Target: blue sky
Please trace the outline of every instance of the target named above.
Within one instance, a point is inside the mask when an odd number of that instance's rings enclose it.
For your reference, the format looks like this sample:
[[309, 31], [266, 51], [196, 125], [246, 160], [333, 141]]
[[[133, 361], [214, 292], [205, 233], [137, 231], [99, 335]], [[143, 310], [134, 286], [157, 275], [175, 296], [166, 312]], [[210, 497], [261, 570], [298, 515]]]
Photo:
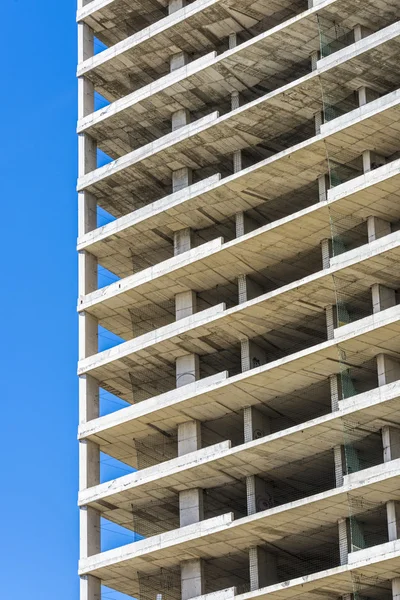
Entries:
[[76, 435], [77, 413], [76, 349], [77, 345], [76, 298], [76, 198], [75, 189], [76, 167], [76, 86], [74, 77], [76, 57], [75, 0], [3, 0], [2, 5], [2, 142], [0, 147], [1, 193], [3, 224], [1, 239], [2, 279], [1, 307], [2, 325], [2, 432], [0, 438], [2, 453], [1, 532], [1, 596], [10, 600], [72, 600], [78, 597], [78, 580], [75, 574], [78, 548], [78, 517], [76, 507], [77, 473], [77, 454]]

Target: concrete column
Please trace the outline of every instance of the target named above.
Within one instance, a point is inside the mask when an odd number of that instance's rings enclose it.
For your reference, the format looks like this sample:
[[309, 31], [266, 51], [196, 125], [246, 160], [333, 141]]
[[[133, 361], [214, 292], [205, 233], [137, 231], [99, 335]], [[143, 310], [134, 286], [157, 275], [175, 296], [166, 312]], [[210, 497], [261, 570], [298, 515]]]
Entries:
[[367, 220], [368, 239], [368, 243], [370, 243], [391, 233], [391, 223], [385, 220], [373, 216], [369, 216]]
[[278, 583], [278, 572], [276, 555], [268, 552], [259, 546], [249, 548], [249, 559], [250, 581], [250, 591], [255, 591], [264, 587]]
[[271, 433], [270, 419], [265, 415], [254, 407], [252, 406], [244, 407], [244, 443], [249, 442], [263, 437]]
[[189, 354], [184, 356], [183, 356], [176, 359], [176, 386], [177, 388], [194, 382], [199, 379], [200, 372], [199, 369], [199, 356], [196, 354]]
[[370, 150], [365, 150], [362, 155], [363, 163], [363, 172], [365, 173], [369, 172], [374, 169], [385, 164], [386, 164], [386, 158]]
[[182, 491], [179, 494], [180, 528], [195, 523], [197, 523], [204, 519], [203, 490], [198, 488]]
[[325, 174], [318, 177], [318, 185], [319, 201], [322, 202], [327, 200], [327, 193], [330, 187], [329, 174]]
[[183, 167], [172, 172], [172, 189], [173, 193], [177, 192], [191, 185], [193, 180], [192, 173], [192, 169], [188, 167]]
[[353, 32], [354, 30], [354, 41], [356, 42], [360, 41], [372, 33], [372, 30], [362, 25], [359, 24], [354, 27]]
[[330, 267], [330, 258], [332, 254], [332, 243], [330, 239], [322, 239], [321, 242], [322, 265], [322, 269], [326, 269]]
[[373, 312], [374, 314], [386, 309], [387, 309], [396, 305], [396, 291], [380, 284], [375, 284], [371, 286], [372, 302]]
[[197, 307], [197, 297], [196, 293], [190, 290], [186, 292], [180, 293], [175, 296], [175, 305], [176, 321], [192, 315], [196, 313]]
[[325, 308], [326, 321], [327, 333], [327, 339], [329, 340], [334, 338], [334, 329], [338, 327], [337, 318], [337, 310], [335, 305], [330, 305]]
[[248, 515], [251, 515], [261, 511], [267, 510], [274, 506], [273, 491], [271, 485], [256, 475], [246, 476], [246, 485], [247, 511]]
[[379, 93], [372, 89], [365, 86], [361, 87], [357, 90], [358, 94], [358, 99], [359, 105], [360, 107], [374, 100], [379, 98]]
[[91, 575], [87, 575], [80, 578], [80, 600], [101, 600], [101, 580]]
[[174, 256], [184, 253], [192, 248], [193, 241], [192, 230], [189, 228], [185, 228], [174, 233]]
[[332, 412], [339, 410], [339, 403], [341, 396], [341, 392], [340, 388], [341, 386], [340, 375], [334, 374], [329, 377]]
[[399, 577], [392, 579], [392, 596], [393, 600], [400, 600], [400, 577]]
[[348, 563], [348, 556], [350, 549], [350, 530], [349, 521], [346, 517], [338, 520], [339, 545], [340, 565], [344, 565]]
[[400, 502], [392, 500], [386, 503], [387, 514], [388, 534], [388, 541], [393, 541], [399, 539], [400, 527]]
[[380, 354], [376, 357], [377, 360], [378, 386], [380, 386], [400, 380], [400, 362], [396, 359], [388, 355], [384, 354]]
[[179, 10], [185, 7], [187, 3], [186, 0], [170, 0], [169, 3], [168, 9], [168, 13], [169, 15], [174, 13]]
[[315, 134], [318, 135], [321, 133], [321, 127], [324, 121], [324, 115], [323, 111], [318, 111], [318, 112], [314, 114]]
[[395, 459], [400, 458], [400, 428], [388, 425], [384, 425], [382, 429], [383, 458], [384, 462], [388, 462]]
[[312, 71], [316, 70], [317, 68], [317, 63], [320, 58], [320, 52], [318, 51], [313, 51], [310, 56], [311, 66]]
[[195, 597], [203, 595], [205, 592], [205, 586], [204, 565], [202, 559], [194, 559], [196, 560], [185, 561], [181, 563], [181, 600], [188, 600]]
[[178, 457], [198, 450], [201, 448], [201, 423], [195, 420], [191, 420], [178, 425]]
[[190, 119], [190, 114], [189, 110], [185, 109], [181, 109], [172, 114], [172, 131], [175, 131], [184, 126], [190, 123], [191, 117]]
[[262, 287], [253, 280], [247, 275], [238, 275], [238, 303], [240, 304], [247, 301], [255, 298], [259, 296], [263, 293]]
[[248, 233], [255, 230], [255, 229], [259, 228], [259, 224], [243, 212], [240, 212], [235, 214], [236, 220], [236, 237], [239, 237]]
[[346, 463], [345, 450], [343, 445], [338, 445], [333, 448], [334, 452], [334, 457], [335, 479], [335, 483], [336, 487], [341, 487], [344, 482], [344, 476], [346, 473]]
[[185, 52], [180, 52], [178, 53], [173, 55], [170, 59], [170, 72], [172, 72], [186, 65], [190, 62], [190, 56]]
[[266, 352], [258, 346], [253, 342], [247, 338], [243, 338], [241, 341], [241, 358], [242, 372], [246, 371], [259, 366], [267, 362]]

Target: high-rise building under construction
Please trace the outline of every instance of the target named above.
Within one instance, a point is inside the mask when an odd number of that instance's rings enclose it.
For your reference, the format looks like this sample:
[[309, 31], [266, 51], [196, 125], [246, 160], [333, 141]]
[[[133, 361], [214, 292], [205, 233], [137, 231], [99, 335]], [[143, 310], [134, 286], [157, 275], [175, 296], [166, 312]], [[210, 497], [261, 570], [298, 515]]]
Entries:
[[[400, 600], [400, 0], [80, 0], [78, 8], [79, 164], [79, 318], [80, 574], [81, 600], [117, 599], [119, 593], [141, 600], [340, 600]], [[105, 545], [105, 532], [114, 527], [124, 534], [115, 548]], [[119, 477], [111, 477], [106, 464], [120, 465]]]

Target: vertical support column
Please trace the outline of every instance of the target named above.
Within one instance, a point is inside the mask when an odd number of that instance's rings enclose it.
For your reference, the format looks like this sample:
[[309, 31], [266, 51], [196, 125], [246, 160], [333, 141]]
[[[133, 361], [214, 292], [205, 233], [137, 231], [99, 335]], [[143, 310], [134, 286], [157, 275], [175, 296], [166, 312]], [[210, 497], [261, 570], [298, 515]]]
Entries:
[[[233, 153], [233, 172], [236, 173], [243, 169], [242, 160], [242, 150], [238, 150]], [[231, 93], [231, 111], [236, 110], [240, 105], [240, 99], [238, 90]], [[234, 49], [237, 45], [237, 33], [231, 33], [228, 39], [229, 49]]]
[[353, 32], [354, 30], [354, 41], [356, 42], [360, 41], [372, 33], [372, 30], [362, 25], [359, 24], [354, 27]]
[[370, 150], [365, 150], [362, 155], [363, 163], [363, 173], [367, 173], [374, 169], [386, 164], [386, 158]]
[[187, 3], [186, 0], [171, 0], [169, 1], [168, 10], [168, 15], [172, 14], [185, 7]]
[[253, 280], [247, 275], [238, 275], [238, 303], [240, 304], [246, 302], [259, 296], [263, 293], [262, 287]]
[[389, 425], [385, 425], [381, 430], [382, 436], [383, 454], [383, 458], [384, 462], [388, 462], [395, 459], [400, 458], [400, 429]]
[[348, 563], [348, 555], [351, 547], [350, 542], [350, 530], [349, 519], [343, 518], [338, 520], [339, 551], [340, 561], [340, 565], [344, 565]]
[[331, 404], [332, 412], [339, 410], [339, 401], [341, 397], [341, 386], [340, 375], [335, 374], [330, 376], [329, 380], [330, 386]]
[[311, 68], [312, 71], [316, 70], [318, 61], [320, 58], [320, 52], [316, 50], [317, 51], [312, 52], [310, 56]]
[[[182, 167], [172, 173], [172, 191], [176, 192], [189, 186], [192, 184], [192, 170], [188, 167]], [[172, 114], [172, 122], [171, 124], [172, 132], [190, 123], [190, 112], [186, 109], [181, 109]], [[170, 60], [170, 70], [171, 72], [188, 64], [190, 60], [190, 58], [188, 54], [183, 51], [172, 56]], [[169, 6], [170, 14], [186, 5], [182, 0], [171, 0]]]
[[369, 216], [367, 220], [368, 240], [369, 243], [387, 235], [391, 233], [391, 223], [385, 220], [373, 216]]
[[261, 511], [267, 510], [273, 507], [274, 503], [272, 487], [265, 481], [261, 478], [255, 475], [246, 477], [246, 486], [247, 508], [247, 514], [251, 515]]
[[318, 112], [314, 114], [315, 134], [318, 135], [321, 133], [321, 127], [324, 122], [324, 112], [322, 111], [318, 111]]
[[244, 443], [249, 442], [263, 437], [271, 433], [271, 426], [269, 418], [254, 407], [252, 405], [244, 408], [243, 416], [244, 418]]
[[388, 534], [388, 541], [393, 541], [399, 539], [400, 527], [400, 502], [392, 500], [386, 503], [387, 516]]
[[185, 228], [174, 233], [174, 254], [175, 256], [183, 253], [191, 249], [193, 245], [193, 239], [192, 232], [190, 228]]
[[389, 355], [383, 354], [379, 354], [376, 358], [377, 362], [378, 386], [386, 385], [387, 384], [392, 383], [400, 379], [400, 362], [394, 358]]
[[196, 560], [185, 561], [181, 563], [181, 600], [188, 600], [195, 597], [203, 595], [205, 592], [205, 587], [204, 564], [202, 559], [194, 559]]
[[236, 237], [239, 237], [248, 233], [258, 228], [259, 224], [243, 212], [238, 212], [240, 213], [236, 213]]
[[326, 323], [327, 333], [327, 339], [329, 340], [334, 338], [334, 333], [335, 327], [336, 329], [338, 325], [337, 316], [337, 310], [335, 305], [330, 305], [325, 308]]
[[327, 194], [330, 187], [330, 183], [328, 174], [325, 174], [318, 177], [318, 185], [319, 201], [322, 202], [327, 200]]
[[[100, 513], [89, 507], [81, 507], [80, 512], [80, 557], [85, 558], [100, 552]], [[100, 455], [99, 446], [89, 441], [80, 441], [79, 446], [79, 489], [82, 490], [100, 483]], [[86, 375], [79, 378], [79, 422], [84, 423], [99, 416], [99, 385], [93, 377]], [[79, 358], [81, 359], [96, 353], [98, 349], [98, 323], [94, 317], [85, 313], [79, 313]], [[95, 197], [86, 192], [80, 192], [78, 198], [78, 235], [83, 235], [97, 227], [97, 205]], [[87, 252], [79, 252], [79, 295], [83, 296], [97, 289], [97, 259]], [[78, 172], [80, 176], [96, 169], [97, 163], [96, 154], [97, 150], [95, 141], [87, 134], [80, 134], [78, 140], [79, 163]], [[83, 77], [78, 79], [78, 117], [81, 118], [94, 112], [94, 85]], [[86, 24], [78, 23], [78, 60], [81, 62], [94, 55], [94, 43], [93, 32]], [[90, 575], [80, 578], [80, 600], [101, 600], [101, 580]], [[81, 2], [81, 6], [87, 4]]]
[[259, 546], [249, 548], [249, 559], [250, 581], [250, 591], [255, 591], [264, 587], [274, 584], [278, 582], [277, 556]]
[[344, 476], [346, 473], [346, 463], [345, 450], [343, 445], [338, 445], [334, 447], [334, 459], [335, 477], [335, 481], [336, 487], [341, 487], [344, 482]]
[[392, 579], [392, 599], [395, 600], [400, 600], [400, 577], [399, 577]]
[[330, 266], [330, 258], [332, 255], [332, 243], [330, 239], [322, 239], [321, 242], [322, 265], [323, 270], [324, 269], [328, 269]]
[[357, 91], [358, 95], [358, 99], [359, 105], [360, 107], [379, 98], [379, 93], [372, 89], [365, 86], [361, 86]]
[[256, 345], [255, 343], [247, 338], [243, 338], [241, 341], [241, 360], [242, 372], [246, 371], [259, 366], [266, 363], [267, 359], [265, 350]]
[[390, 308], [396, 305], [396, 291], [380, 284], [373, 284], [371, 288], [373, 313], [374, 314], [386, 309]]

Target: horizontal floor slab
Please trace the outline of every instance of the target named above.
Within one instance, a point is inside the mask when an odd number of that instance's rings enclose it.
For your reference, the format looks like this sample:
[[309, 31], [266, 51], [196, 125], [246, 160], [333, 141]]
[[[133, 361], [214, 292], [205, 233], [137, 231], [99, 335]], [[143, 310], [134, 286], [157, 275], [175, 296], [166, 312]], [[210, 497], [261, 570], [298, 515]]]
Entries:
[[336, 523], [338, 519], [348, 515], [349, 505], [349, 493], [353, 498], [361, 497], [369, 505], [382, 503], [391, 499], [395, 500], [400, 499], [400, 493], [398, 488], [400, 459], [360, 472], [360, 479], [350, 487], [344, 486], [276, 508], [271, 509], [234, 521], [231, 513], [176, 530], [162, 534], [84, 559], [80, 561], [80, 575], [91, 574], [100, 578], [106, 586], [111, 580], [124, 582], [118, 590], [124, 592], [127, 588], [123, 587], [127, 581], [134, 591], [137, 572], [150, 575], [156, 573], [159, 568], [169, 568], [179, 565], [182, 561], [200, 558], [209, 559], [228, 555], [267, 542], [273, 543], [279, 547], [278, 541], [287, 536], [310, 532], [307, 541], [310, 548], [318, 544], [318, 539], [325, 528]]
[[[279, 468], [279, 479], [291, 474], [291, 464], [333, 449], [347, 441], [346, 423], [357, 423], [351, 438], [352, 443], [366, 436], [369, 431], [378, 431], [383, 425], [400, 425], [400, 382], [395, 382], [356, 396], [344, 402], [344, 407], [337, 411], [244, 444], [231, 448], [228, 441], [171, 460], [81, 491], [79, 495], [79, 504], [92, 506], [106, 518], [133, 530], [132, 510], [145, 507], [150, 503], [174, 498], [179, 492], [194, 488], [209, 489], [241, 481], [247, 476], [262, 473], [264, 478]], [[96, 442], [104, 434], [100, 447], [104, 452], [113, 447], [114, 428], [88, 438]], [[130, 459], [132, 460], [133, 450], [131, 446]], [[129, 449], [129, 440], [125, 445]]]
[[[166, 188], [170, 185], [172, 171], [185, 167], [197, 169], [219, 163], [221, 156], [230, 156], [234, 151], [257, 144], [262, 140], [263, 131], [237, 130], [236, 115], [246, 114], [246, 106], [221, 117], [214, 112], [161, 138], [131, 152], [114, 161], [83, 176], [78, 181], [78, 190], [92, 192], [102, 206], [102, 198], [113, 196], [113, 202], [118, 202], [121, 210], [126, 206], [132, 206], [132, 199], [135, 195], [141, 203], [156, 198], [160, 184]], [[350, 113], [347, 121], [326, 134], [320, 134], [273, 154], [244, 171], [253, 175], [252, 179], [262, 175], [265, 168], [277, 163], [282, 167], [290, 154], [294, 169], [298, 159], [302, 159], [303, 170], [317, 166], [324, 172], [328, 153], [330, 160], [340, 163], [346, 163], [356, 158], [368, 147], [388, 157], [399, 149], [394, 136], [399, 116], [399, 92], [393, 92], [381, 98], [373, 112], [368, 104]], [[313, 156], [306, 155], [309, 146], [313, 146]], [[324, 145], [325, 154], [319, 148]], [[299, 180], [297, 185], [304, 183]]]

